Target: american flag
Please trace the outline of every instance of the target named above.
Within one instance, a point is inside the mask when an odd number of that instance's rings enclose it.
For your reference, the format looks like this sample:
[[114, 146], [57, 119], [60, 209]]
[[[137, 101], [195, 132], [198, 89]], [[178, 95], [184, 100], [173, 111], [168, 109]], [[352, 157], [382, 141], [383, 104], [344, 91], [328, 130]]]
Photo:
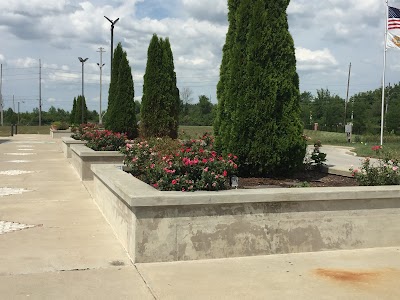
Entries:
[[400, 10], [397, 8], [392, 7], [388, 6], [388, 30], [399, 29], [400, 29]]

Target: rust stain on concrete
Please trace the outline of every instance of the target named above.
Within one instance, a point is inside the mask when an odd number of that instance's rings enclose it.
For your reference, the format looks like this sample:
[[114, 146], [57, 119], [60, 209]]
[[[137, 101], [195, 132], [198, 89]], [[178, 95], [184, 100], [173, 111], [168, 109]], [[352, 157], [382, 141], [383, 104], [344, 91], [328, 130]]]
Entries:
[[314, 270], [315, 274], [321, 277], [327, 278], [338, 282], [357, 283], [369, 283], [374, 282], [382, 278], [385, 274], [394, 272], [392, 269], [363, 270], [355, 270], [333, 269], [329, 269], [319, 268]]

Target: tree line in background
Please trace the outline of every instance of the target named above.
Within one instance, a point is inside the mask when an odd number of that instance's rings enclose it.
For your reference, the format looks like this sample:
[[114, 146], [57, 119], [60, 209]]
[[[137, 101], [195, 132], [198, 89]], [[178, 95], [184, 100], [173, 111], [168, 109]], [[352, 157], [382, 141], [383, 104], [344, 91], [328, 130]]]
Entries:
[[[305, 128], [310, 129], [314, 129], [314, 123], [318, 123], [318, 130], [338, 132], [344, 132], [345, 99], [333, 94], [327, 89], [318, 89], [315, 96], [309, 91], [302, 92], [300, 96], [301, 118]], [[348, 102], [346, 112], [346, 123], [351, 122], [351, 116], [353, 113], [353, 133], [360, 134], [379, 134], [380, 130], [381, 114], [381, 95], [382, 89], [378, 89], [359, 93], [351, 97]], [[215, 118], [217, 105], [212, 103], [208, 97], [204, 95], [200, 95], [197, 102], [194, 101], [192, 89], [185, 87], [181, 91], [179, 125], [208, 126], [212, 126]], [[387, 87], [385, 91], [385, 106], [384, 104], [385, 115], [384, 124], [385, 132], [400, 135], [400, 83], [393, 86]], [[66, 122], [70, 124], [81, 124], [81, 119], [74, 121], [76, 116], [80, 116], [82, 113], [73, 114], [69, 111], [51, 106], [48, 111], [42, 111], [42, 125], [48, 125], [57, 121]], [[20, 112], [20, 125], [38, 125], [38, 120], [39, 112], [36, 107], [32, 112]], [[13, 108], [8, 108], [4, 113], [4, 125], [18, 124], [18, 114], [11, 109]], [[98, 111], [94, 110], [86, 110], [85, 121], [94, 123], [99, 121]], [[136, 120], [140, 120], [141, 101], [135, 100], [135, 112]]]
[[[337, 95], [331, 94], [328, 89], [318, 89], [315, 97], [309, 92], [303, 92], [300, 97], [301, 117], [305, 128], [314, 129], [314, 123], [318, 123], [318, 130], [344, 132], [344, 125], [351, 122], [353, 123], [353, 133], [358, 134], [380, 134], [382, 102], [382, 89], [380, 88], [371, 91], [363, 92], [353, 95], [345, 106], [345, 100]], [[394, 134], [400, 135], [400, 84], [386, 87], [385, 92], [384, 115], [384, 132]]]

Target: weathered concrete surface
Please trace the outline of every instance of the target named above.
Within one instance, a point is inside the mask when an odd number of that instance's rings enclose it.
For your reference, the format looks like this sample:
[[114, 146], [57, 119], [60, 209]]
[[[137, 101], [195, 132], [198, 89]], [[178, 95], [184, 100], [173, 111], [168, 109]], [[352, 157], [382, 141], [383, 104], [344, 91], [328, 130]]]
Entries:
[[59, 271], [47, 273], [9, 275], [0, 276], [0, 294], [2, 299], [34, 299], [43, 300], [64, 299], [68, 300], [73, 299], [135, 299], [146, 300], [154, 298], [148, 290], [142, 279], [134, 268], [122, 266], [114, 266], [106, 269], [72, 270]]
[[400, 290], [398, 286], [400, 279], [400, 248], [396, 247], [358, 250], [348, 250], [276, 255], [241, 258], [207, 260], [184, 262], [158, 263], [137, 264], [138, 269], [151, 288], [156, 298], [165, 300], [204, 299], [246, 299], [252, 300], [277, 299], [281, 300], [306, 299], [323, 299], [374, 300], [378, 299], [395, 300], [400, 299]]
[[170, 192], [161, 192], [154, 189], [119, 169], [114, 165], [93, 165], [94, 177], [94, 197], [104, 215], [134, 262], [176, 261], [300, 252], [394, 246], [400, 245], [400, 186], [374, 187], [329, 188], [276, 189], [236, 190], [217, 192], [196, 192], [192, 193]]
[[75, 144], [70, 146], [71, 152], [71, 162], [81, 180], [93, 180], [93, 173], [91, 169], [91, 164], [108, 164], [117, 163], [121, 164], [123, 160], [123, 154], [117, 151], [95, 151], [81, 144]]
[[70, 137], [63, 137], [61, 138], [62, 142], [61, 146], [65, 157], [67, 158], [71, 158], [71, 151], [70, 146], [74, 144], [86, 144], [87, 141], [77, 140], [74, 139]]
[[[151, 293], [132, 264], [127, 254], [115, 236], [72, 167], [64, 157], [60, 147], [61, 141], [52, 139], [49, 135], [17, 135], [0, 144], [0, 171], [15, 170], [30, 170], [35, 172], [13, 176], [0, 175], [0, 191], [5, 188], [16, 189], [22, 188], [28, 190], [20, 194], [8, 195], [0, 192], [0, 220], [27, 224], [35, 227], [9, 232], [0, 232], [0, 299], [7, 299], [93, 299], [153, 299]], [[27, 153], [34, 154], [21, 156], [14, 154]]]

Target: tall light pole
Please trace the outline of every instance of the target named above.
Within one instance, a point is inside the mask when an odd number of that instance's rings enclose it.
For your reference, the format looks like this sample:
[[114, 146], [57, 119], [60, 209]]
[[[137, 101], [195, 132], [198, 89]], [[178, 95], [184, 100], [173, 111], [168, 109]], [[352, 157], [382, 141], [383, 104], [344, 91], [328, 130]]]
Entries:
[[82, 102], [82, 125], [84, 122], [84, 63], [89, 59], [87, 58], [83, 59], [80, 57], [78, 57], [79, 60], [82, 64], [82, 99], [83, 97]]
[[110, 79], [111, 81], [112, 72], [112, 68], [113, 52], [113, 35], [114, 25], [118, 22], [119, 18], [118, 18], [114, 21], [105, 16], [104, 16], [111, 24], [111, 56], [110, 73]]
[[100, 63], [97, 63], [97, 64], [100, 68], [100, 102], [99, 119], [99, 123], [101, 126], [102, 122], [102, 67], [106, 64], [102, 63], [102, 54], [104, 51], [105, 53], [104, 48], [100, 47], [98, 52], [100, 52]]

